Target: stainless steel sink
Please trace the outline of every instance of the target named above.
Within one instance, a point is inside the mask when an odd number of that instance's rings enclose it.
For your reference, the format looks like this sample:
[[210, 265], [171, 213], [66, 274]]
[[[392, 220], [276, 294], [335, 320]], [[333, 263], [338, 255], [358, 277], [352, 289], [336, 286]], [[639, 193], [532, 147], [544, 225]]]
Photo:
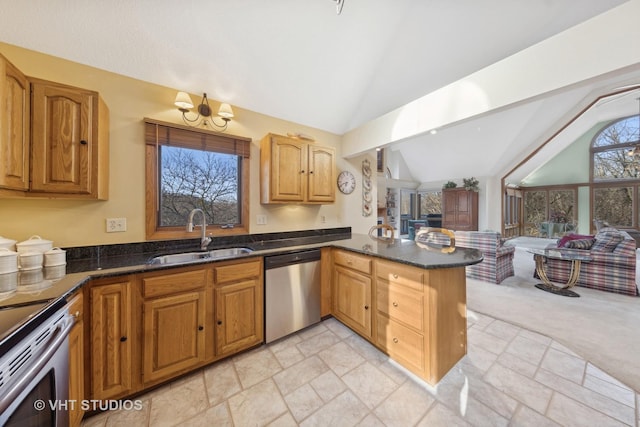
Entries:
[[215, 260], [233, 257], [233, 256], [245, 254], [253, 252], [251, 248], [240, 247], [238, 248], [233, 248], [217, 249], [205, 252], [192, 252], [173, 254], [158, 256], [150, 259], [149, 264], [180, 264], [205, 260]]
[[253, 252], [253, 250], [249, 248], [243, 247], [233, 248], [220, 249], [212, 250], [208, 252], [211, 258], [216, 259], [229, 257]]

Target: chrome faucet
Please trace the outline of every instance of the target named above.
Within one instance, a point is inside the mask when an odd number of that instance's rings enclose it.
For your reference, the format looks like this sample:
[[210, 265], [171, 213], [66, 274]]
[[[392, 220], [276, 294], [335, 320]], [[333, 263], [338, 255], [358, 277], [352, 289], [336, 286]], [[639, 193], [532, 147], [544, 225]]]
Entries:
[[195, 214], [199, 212], [202, 216], [201, 231], [201, 250], [206, 250], [208, 246], [212, 239], [206, 236], [206, 227], [207, 227], [205, 214], [202, 209], [196, 208], [197, 209], [192, 209], [189, 215], [188, 220], [186, 227], [186, 232], [193, 232], [194, 226], [193, 221]]

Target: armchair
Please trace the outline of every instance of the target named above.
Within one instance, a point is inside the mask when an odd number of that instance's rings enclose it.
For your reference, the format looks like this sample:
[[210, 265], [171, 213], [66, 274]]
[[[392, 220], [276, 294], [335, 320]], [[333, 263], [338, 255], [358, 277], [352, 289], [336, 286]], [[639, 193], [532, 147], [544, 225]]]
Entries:
[[[466, 276], [472, 278], [493, 283], [499, 284], [506, 278], [515, 275], [514, 271], [513, 260], [515, 251], [515, 247], [511, 246], [504, 246], [504, 240], [499, 232], [489, 231], [480, 232], [478, 231], [454, 231], [455, 246], [477, 249], [483, 253], [483, 261], [477, 264], [466, 267]], [[437, 243], [448, 245], [449, 243], [436, 236], [433, 241]], [[416, 237], [416, 242], [421, 237], [422, 229]]]
[[481, 263], [465, 267], [467, 277], [498, 284], [508, 277], [514, 276], [514, 271], [513, 260], [515, 251], [515, 247], [511, 246], [504, 246], [504, 240], [499, 232], [491, 231], [455, 231], [456, 246], [478, 249], [483, 253], [484, 259]]

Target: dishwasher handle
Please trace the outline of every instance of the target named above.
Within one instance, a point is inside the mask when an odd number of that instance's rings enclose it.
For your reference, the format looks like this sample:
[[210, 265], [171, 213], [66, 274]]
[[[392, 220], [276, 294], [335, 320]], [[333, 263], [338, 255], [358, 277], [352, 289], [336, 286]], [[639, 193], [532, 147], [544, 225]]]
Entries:
[[265, 257], [265, 269], [267, 270], [296, 264], [319, 261], [321, 257], [319, 248], [310, 250], [301, 251], [279, 255], [269, 256]]

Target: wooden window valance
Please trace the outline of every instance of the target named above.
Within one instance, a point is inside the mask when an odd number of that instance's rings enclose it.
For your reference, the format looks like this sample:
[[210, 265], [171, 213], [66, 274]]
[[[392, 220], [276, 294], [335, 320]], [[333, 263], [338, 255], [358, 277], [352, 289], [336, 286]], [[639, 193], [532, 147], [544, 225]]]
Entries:
[[242, 158], [250, 158], [251, 139], [249, 138], [221, 134], [217, 132], [164, 122], [151, 119], [145, 118], [145, 143], [148, 145], [164, 145], [210, 151], [241, 156]]

